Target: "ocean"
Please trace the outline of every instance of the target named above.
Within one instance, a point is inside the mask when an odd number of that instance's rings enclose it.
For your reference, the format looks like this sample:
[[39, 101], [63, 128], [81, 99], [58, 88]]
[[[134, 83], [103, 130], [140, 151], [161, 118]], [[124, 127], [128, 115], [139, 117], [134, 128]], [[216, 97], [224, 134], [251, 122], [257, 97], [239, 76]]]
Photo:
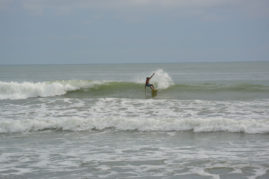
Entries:
[[[164, 178], [171, 179], [182, 178], [192, 179], [201, 178], [226, 179], [230, 178], [241, 179], [269, 179], [269, 62], [199, 62], [194, 63], [160, 64], [98, 64], [76, 65], [0, 65], [0, 178], [39, 178], [62, 178], [66, 179], [81, 178]], [[150, 82], [158, 89], [157, 96], [152, 96], [150, 88], [144, 88], [145, 78], [155, 73]]]

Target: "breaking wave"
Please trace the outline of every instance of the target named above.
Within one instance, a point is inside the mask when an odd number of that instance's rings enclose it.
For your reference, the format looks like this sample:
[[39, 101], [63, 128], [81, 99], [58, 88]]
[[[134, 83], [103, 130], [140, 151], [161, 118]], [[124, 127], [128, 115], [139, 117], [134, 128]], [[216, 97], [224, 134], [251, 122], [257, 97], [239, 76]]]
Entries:
[[[33, 97], [50, 97], [57, 96], [66, 95], [66, 97], [124, 97], [139, 98], [143, 97], [144, 91], [144, 84], [139, 82], [131, 82], [109, 81], [98, 81], [76, 80], [69, 80], [65, 81], [39, 82], [0, 82], [0, 99], [25, 99]], [[177, 84], [173, 85], [169, 84], [164, 84], [162, 88], [158, 88], [158, 83], [154, 82], [159, 90], [169, 98], [173, 98], [176, 94], [180, 94], [193, 93], [197, 95], [204, 93], [223, 93], [227, 92], [244, 93], [261, 93], [269, 96], [269, 86], [252, 84], [216, 84], [212, 83], [202, 84]]]
[[111, 129], [123, 131], [135, 130], [140, 131], [182, 131], [205, 132], [217, 132], [221, 131], [228, 132], [257, 133], [269, 133], [269, 113], [268, 108], [269, 104], [269, 100], [239, 101], [222, 101], [190, 100], [152, 99], [147, 100], [143, 99], [113, 98], [82, 99], [66, 98], [59, 99], [47, 98], [41, 98], [34, 100], [41, 105], [36, 105], [32, 103], [14, 104], [5, 105], [10, 110], [1, 109], [0, 133], [6, 133], [27, 132], [47, 130], [74, 131], [81, 131], [104, 130]]
[[102, 82], [95, 81], [75, 80], [68, 80], [68, 81], [36, 82], [0, 82], [0, 99], [26, 99], [32, 97], [46, 97], [62, 95], [66, 94], [69, 91], [73, 91], [85, 88], [89, 88], [95, 86], [93, 85], [104, 83]]
[[[6, 82], [0, 81], [0, 100], [7, 99], [25, 99], [33, 97], [51, 97], [55, 96], [76, 97], [89, 97], [93, 98], [98, 97], [109, 97], [132, 98], [143, 98], [145, 92], [144, 87], [145, 77], [131, 81], [111, 81], [105, 80], [101, 81], [85, 80], [62, 80], [54, 81], [32, 82]], [[159, 69], [149, 74], [156, 73], [150, 82], [161, 92], [158, 96], [159, 98], [182, 99], [203, 99], [204, 94], [210, 94], [210, 95], [230, 92], [238, 94], [237, 96], [231, 96], [242, 98], [254, 96], [255, 97], [261, 96], [265, 98], [269, 98], [269, 86], [259, 84], [243, 83], [238, 82], [234, 83], [218, 84], [220, 83], [193, 83], [175, 84], [169, 74], [161, 69]]]
[[224, 118], [201, 119], [197, 118], [189, 118], [177, 120], [175, 119], [162, 119], [146, 118], [142, 120], [135, 118], [103, 118], [97, 119], [83, 118], [74, 117], [70, 118], [49, 120], [36, 120], [32, 119], [16, 120], [0, 120], [0, 133], [6, 133], [29, 132], [47, 130], [74, 131], [82, 131], [101, 130], [112, 129], [126, 131], [134, 130], [143, 131], [182, 131], [205, 132], [231, 132], [256, 133], [269, 133], [269, 125], [268, 121], [262, 120], [259, 121], [255, 120], [236, 120]]
[[[6, 82], [0, 81], [0, 99], [26, 99], [32, 97], [48, 97], [64, 95], [70, 93], [74, 94], [74, 92], [78, 94], [85, 93], [85, 92], [92, 96], [96, 95], [100, 96], [104, 96], [108, 95], [112, 93], [116, 93], [121, 94], [127, 91], [130, 95], [130, 92], [143, 91], [144, 81], [145, 80], [132, 82], [114, 81], [110, 81], [102, 80], [104, 81], [81, 80], [62, 80], [60, 81], [55, 81], [33, 82]], [[171, 78], [168, 73], [164, 72], [161, 68], [155, 71], [155, 75], [151, 82], [155, 85], [157, 89], [163, 90], [168, 88], [174, 84]]]

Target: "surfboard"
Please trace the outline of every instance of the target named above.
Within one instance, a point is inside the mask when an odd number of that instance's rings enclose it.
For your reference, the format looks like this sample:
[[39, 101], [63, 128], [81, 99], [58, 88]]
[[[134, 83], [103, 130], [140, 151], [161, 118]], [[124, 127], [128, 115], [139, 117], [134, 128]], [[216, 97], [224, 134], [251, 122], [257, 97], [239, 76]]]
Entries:
[[152, 90], [152, 97], [156, 97], [157, 95], [158, 90], [154, 89], [156, 90]]
[[157, 96], [158, 89], [157, 91], [157, 89], [153, 90], [149, 88], [148, 87], [145, 91], [145, 94], [146, 98], [152, 98]]

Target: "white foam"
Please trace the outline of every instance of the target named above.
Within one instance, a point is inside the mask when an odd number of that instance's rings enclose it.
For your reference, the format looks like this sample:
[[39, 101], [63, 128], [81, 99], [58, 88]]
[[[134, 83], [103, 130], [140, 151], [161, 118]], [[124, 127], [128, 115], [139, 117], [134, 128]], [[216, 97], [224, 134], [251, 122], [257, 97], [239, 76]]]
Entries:
[[[195, 132], [209, 132], [222, 131], [233, 132], [256, 133], [269, 133], [269, 121], [267, 116], [269, 112], [267, 108], [269, 101], [265, 102], [242, 102], [239, 104], [235, 102], [186, 101], [176, 100], [154, 100], [132, 99], [103, 98], [101, 99], [73, 99], [72, 103], [63, 99], [64, 105], [61, 103], [52, 105], [51, 100], [53, 99], [45, 98], [42, 101], [42, 106], [38, 105], [35, 107], [31, 105], [27, 106], [27, 104], [10, 107], [8, 112], [3, 111], [0, 122], [0, 133], [7, 133], [35, 131], [50, 129], [55, 130], [82, 131], [87, 131], [95, 129], [101, 130], [109, 128], [113, 128], [119, 130], [159, 131], [182, 131], [191, 130]], [[263, 110], [263, 113], [257, 113], [255, 108]], [[200, 113], [206, 110], [212, 110], [205, 114]], [[225, 108], [222, 113], [219, 109]], [[244, 111], [249, 113], [243, 114]]]
[[267, 170], [267, 169], [261, 166], [258, 167], [260, 168], [256, 168], [254, 169], [255, 171], [255, 175], [253, 176], [249, 176], [248, 179], [255, 179], [262, 176], [266, 174]]
[[96, 81], [74, 80], [68, 80], [66, 81], [42, 82], [1, 82], [0, 80], [0, 99], [25, 99], [31, 97], [46, 97], [53, 96], [62, 95], [69, 91], [76, 90], [82, 88], [90, 87], [96, 84], [104, 83], [100, 81]]

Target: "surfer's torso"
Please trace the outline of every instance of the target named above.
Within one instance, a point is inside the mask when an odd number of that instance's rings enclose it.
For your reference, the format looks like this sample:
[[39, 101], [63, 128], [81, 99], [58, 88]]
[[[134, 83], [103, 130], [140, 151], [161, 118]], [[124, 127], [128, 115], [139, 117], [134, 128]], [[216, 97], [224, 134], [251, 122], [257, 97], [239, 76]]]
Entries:
[[149, 87], [153, 85], [149, 83], [149, 82], [151, 78], [149, 77], [146, 78], [145, 86]]

